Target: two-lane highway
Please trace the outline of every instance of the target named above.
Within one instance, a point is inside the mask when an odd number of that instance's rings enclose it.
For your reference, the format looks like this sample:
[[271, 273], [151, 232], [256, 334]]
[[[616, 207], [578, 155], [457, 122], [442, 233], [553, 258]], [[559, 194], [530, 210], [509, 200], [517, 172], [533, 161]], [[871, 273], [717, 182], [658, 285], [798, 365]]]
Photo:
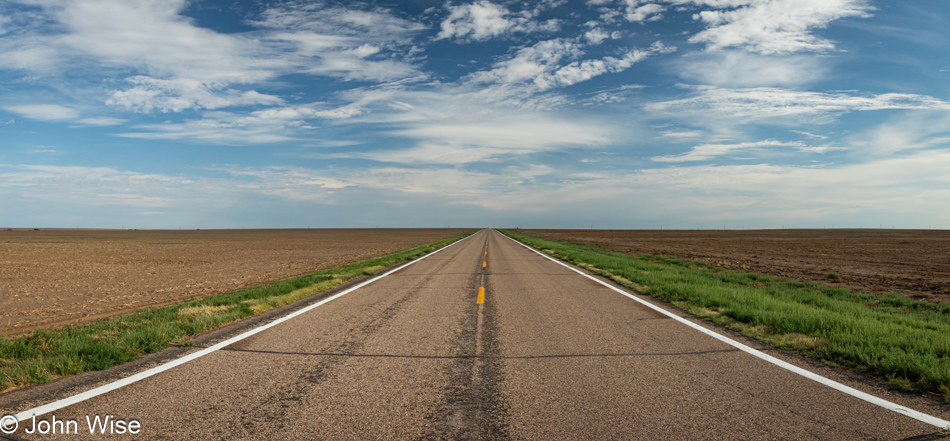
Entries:
[[[56, 435], [56, 439], [109, 438], [87, 432], [85, 416], [105, 415], [141, 421], [141, 437], [152, 439], [692, 439], [899, 439], [936, 432], [936, 428], [841, 393], [746, 354], [637, 303], [536, 254], [496, 232], [486, 230], [380, 280], [230, 346], [125, 387], [39, 417], [79, 421], [79, 434]], [[48, 437], [23, 433], [32, 423], [23, 420], [17, 435], [31, 439]], [[2, 408], [6, 414], [25, 410]]]

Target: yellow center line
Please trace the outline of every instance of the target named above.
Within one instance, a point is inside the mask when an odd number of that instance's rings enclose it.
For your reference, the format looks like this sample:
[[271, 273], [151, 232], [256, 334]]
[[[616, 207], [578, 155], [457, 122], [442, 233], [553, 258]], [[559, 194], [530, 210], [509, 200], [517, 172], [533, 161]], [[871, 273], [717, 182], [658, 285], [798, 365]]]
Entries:
[[[485, 295], [485, 288], [482, 286], [480, 286], [478, 291], [477, 304], [483, 304]], [[488, 254], [487, 250], [489, 246], [489, 241], [490, 240], [486, 239], [485, 244], [484, 259], [483, 257], [482, 267], [484, 270], [487, 266], [487, 254]], [[485, 275], [484, 272], [480, 276], [483, 284]]]

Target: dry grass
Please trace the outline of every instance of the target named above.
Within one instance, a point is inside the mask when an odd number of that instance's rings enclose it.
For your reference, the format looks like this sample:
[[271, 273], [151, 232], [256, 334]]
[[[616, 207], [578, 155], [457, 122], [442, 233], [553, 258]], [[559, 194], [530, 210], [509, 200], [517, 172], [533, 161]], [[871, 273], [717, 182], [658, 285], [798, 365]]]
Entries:
[[178, 311], [178, 316], [179, 320], [193, 320], [199, 317], [213, 315], [228, 310], [230, 306], [224, 305], [217, 306], [207, 305], [200, 305], [196, 306], [183, 308]]

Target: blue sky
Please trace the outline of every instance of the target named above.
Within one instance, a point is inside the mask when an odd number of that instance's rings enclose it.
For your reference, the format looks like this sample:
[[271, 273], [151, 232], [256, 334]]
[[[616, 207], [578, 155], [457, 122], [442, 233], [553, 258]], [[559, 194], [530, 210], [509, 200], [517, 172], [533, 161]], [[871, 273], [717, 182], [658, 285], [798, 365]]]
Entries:
[[950, 228], [950, 3], [945, 1], [797, 0], [641, 0], [539, 1], [275, 2], [199, 0], [6, 0], [0, 6], [0, 226], [167, 228], [495, 226], [609, 228], [714, 228], [849, 227]]

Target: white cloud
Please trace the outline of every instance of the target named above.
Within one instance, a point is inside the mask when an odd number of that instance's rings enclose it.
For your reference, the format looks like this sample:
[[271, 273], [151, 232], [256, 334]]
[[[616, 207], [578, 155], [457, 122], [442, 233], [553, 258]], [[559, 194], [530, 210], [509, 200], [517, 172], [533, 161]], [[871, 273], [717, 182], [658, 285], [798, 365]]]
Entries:
[[[805, 227], [821, 226], [823, 222], [865, 227], [885, 222], [917, 227], [930, 223], [945, 225], [950, 212], [950, 176], [945, 171], [950, 165], [950, 151], [942, 150], [896, 158], [889, 158], [856, 164], [820, 167], [806, 166], [743, 165], [739, 166], [678, 166], [609, 174], [599, 178], [565, 181], [543, 185], [522, 185], [507, 192], [489, 191], [490, 196], [472, 202], [511, 217], [513, 213], [534, 213], [532, 224], [550, 227], [583, 225], [585, 221], [621, 217], [635, 223], [611, 224], [617, 226], [657, 228], [663, 222], [666, 228], [707, 228], [728, 222], [730, 227], [778, 228], [782, 225]], [[548, 223], [543, 220], [553, 213], [559, 214]], [[615, 204], [618, 199], [626, 202], [620, 206]]]
[[104, 167], [0, 166], [0, 187], [16, 188], [16, 194], [37, 206], [76, 207], [116, 208], [124, 211], [144, 209], [182, 214], [196, 210], [207, 215], [219, 214], [225, 205], [246, 205], [246, 201], [264, 198], [280, 207], [299, 207], [302, 201], [317, 209], [353, 198], [353, 194], [383, 202], [375, 213], [392, 213], [387, 208], [420, 202], [482, 208], [505, 218], [539, 225], [549, 219], [557, 226], [574, 226], [585, 220], [621, 216], [634, 226], [694, 228], [729, 222], [730, 227], [821, 226], [822, 222], [856, 227], [890, 223], [911, 227], [944, 225], [950, 213], [950, 149], [913, 152], [856, 164], [828, 166], [784, 166], [762, 165], [722, 166], [680, 166], [619, 172], [573, 172], [537, 164], [475, 172], [454, 166], [438, 168], [390, 167], [311, 169], [299, 167], [230, 167], [214, 169], [228, 173], [230, 178], [187, 177], [140, 173]]
[[[336, 100], [345, 103], [340, 105], [323, 102], [265, 108], [244, 113], [236, 111], [204, 111], [200, 118], [175, 123], [167, 122], [160, 124], [140, 124], [133, 127], [134, 131], [121, 133], [116, 136], [141, 139], [187, 140], [226, 145], [244, 145], [283, 142], [298, 139], [297, 131], [319, 129], [312, 124], [314, 119], [339, 122], [354, 120], [361, 116], [367, 116], [374, 111], [380, 111], [378, 119], [366, 119], [358, 121], [371, 123], [411, 108], [391, 107], [391, 103], [398, 103], [396, 93], [401, 90], [399, 85], [382, 85], [370, 88], [358, 88], [336, 94]], [[314, 136], [308, 132], [307, 137]]]
[[83, 118], [75, 121], [77, 125], [74, 127], [102, 127], [118, 125], [123, 123], [127, 120], [111, 117], [92, 117], [90, 118]]
[[393, 81], [415, 77], [422, 80], [426, 76], [420, 73], [417, 68], [405, 62], [390, 59], [374, 60], [367, 60], [367, 55], [358, 48], [354, 49], [322, 54], [321, 62], [302, 68], [302, 73], [342, 78], [348, 80], [377, 81]]
[[946, 113], [916, 111], [903, 114], [875, 127], [871, 127], [847, 137], [848, 144], [865, 156], [872, 157], [888, 156], [900, 153], [905, 154], [909, 152], [939, 148], [950, 148], [950, 117]]
[[441, 39], [454, 37], [461, 38], [470, 38], [476, 41], [482, 41], [505, 33], [515, 25], [505, 17], [510, 12], [504, 7], [485, 0], [460, 6], [448, 6], [450, 14], [441, 24], [441, 30], [436, 38]]
[[496, 37], [518, 32], [527, 33], [542, 31], [555, 31], [559, 29], [559, 22], [554, 19], [539, 23], [535, 18], [545, 5], [540, 6], [534, 10], [529, 10], [518, 13], [512, 13], [504, 6], [495, 4], [488, 0], [480, 0], [473, 3], [457, 6], [447, 4], [447, 8], [450, 12], [449, 16], [441, 22], [441, 30], [435, 38], [440, 39], [454, 38], [464, 41], [483, 41]]
[[0, 68], [7, 69], [27, 70], [38, 73], [47, 73], [55, 69], [62, 57], [60, 52], [55, 49], [33, 39], [24, 38], [18, 39], [11, 37], [4, 37], [0, 42]]
[[67, 121], [79, 118], [79, 112], [71, 108], [60, 105], [52, 104], [28, 104], [24, 105], [4, 106], [3, 109], [9, 112], [16, 113], [27, 118], [42, 121]]
[[[287, 31], [312, 38], [317, 37], [331, 43], [328, 47], [341, 46], [340, 41], [368, 41], [380, 43], [399, 41], [414, 33], [428, 28], [421, 23], [397, 17], [388, 9], [378, 7], [368, 10], [354, 7], [332, 6], [319, 2], [287, 3], [267, 9], [259, 20], [251, 20], [251, 24], [280, 31]], [[342, 36], [354, 40], [341, 40]], [[322, 45], [327, 43], [321, 42], [317, 45]]]
[[601, 91], [594, 94], [590, 97], [580, 101], [581, 104], [585, 106], [592, 106], [624, 102], [636, 91], [644, 88], [646, 86], [638, 85], [626, 85], [607, 90]]
[[411, 36], [428, 27], [420, 23], [396, 17], [386, 8], [377, 8], [366, 10], [315, 3], [311, 4], [286, 4], [266, 10], [260, 20], [250, 23], [273, 31], [264, 34], [263, 41], [277, 45], [273, 49], [298, 71], [312, 74], [339, 77], [350, 80], [392, 81], [422, 75], [411, 63], [412, 55], [418, 49], [411, 44]]
[[550, 115], [519, 115], [510, 112], [491, 118], [484, 118], [480, 121], [458, 122], [420, 121], [407, 124], [405, 128], [391, 131], [388, 135], [414, 139], [417, 145], [408, 149], [378, 150], [369, 152], [341, 154], [334, 157], [353, 157], [406, 164], [465, 164], [484, 161], [492, 161], [504, 156], [529, 154], [573, 148], [585, 148], [610, 143], [612, 139], [612, 130], [596, 123], [573, 121]]
[[816, 81], [825, 77], [828, 71], [822, 60], [811, 56], [790, 55], [782, 56], [767, 56], [738, 51], [719, 51], [691, 54], [670, 64], [677, 75], [702, 84], [723, 87], [780, 87], [796, 86]]
[[785, 54], [802, 51], [823, 52], [834, 49], [834, 42], [815, 35], [815, 31], [826, 27], [834, 21], [848, 17], [869, 17], [874, 8], [870, 5], [870, 0], [622, 0], [620, 6], [609, 6], [610, 1], [587, 2], [599, 9], [602, 21], [609, 24], [617, 21], [619, 16], [631, 22], [641, 23], [662, 20], [668, 7], [663, 4], [676, 6], [678, 11], [690, 8], [702, 8], [693, 17], [706, 28], [690, 37], [689, 42], [706, 44], [707, 50], [714, 51], [726, 48], [738, 48], [761, 54]]
[[775, 88], [726, 89], [708, 86], [695, 87], [696, 91], [691, 97], [648, 104], [647, 109], [656, 112], [693, 114], [698, 113], [711, 114], [749, 121], [772, 118], [786, 118], [793, 117], [809, 119], [819, 123], [830, 122], [832, 117], [845, 112], [893, 109], [913, 109], [950, 110], [950, 102], [924, 95], [893, 93], [874, 95], [856, 95], [846, 92], [827, 93], [798, 91]]
[[[463, 164], [509, 156], [516, 156], [612, 143], [617, 136], [611, 124], [574, 112], [569, 116], [553, 111], [526, 108], [518, 103], [499, 102], [496, 96], [484, 93], [484, 89], [470, 88], [463, 85], [434, 85], [430, 90], [424, 90], [395, 88], [383, 90], [370, 89], [347, 96], [353, 104], [365, 109], [364, 113], [343, 122], [349, 124], [358, 123], [368, 133], [383, 137], [392, 144], [400, 146], [407, 145], [400, 140], [409, 140], [410, 147], [382, 148], [366, 142], [375, 150], [351, 151], [337, 154], [333, 157], [352, 157], [407, 164], [434, 163]], [[296, 118], [300, 109], [287, 112], [286, 118]]]
[[614, 73], [626, 70], [634, 64], [652, 55], [671, 52], [676, 48], [665, 47], [658, 41], [647, 50], [630, 50], [620, 58], [608, 56], [601, 59], [585, 60], [576, 60], [584, 54], [583, 45], [571, 40], [560, 38], [540, 42], [535, 45], [519, 49], [512, 58], [495, 63], [491, 70], [475, 72], [465, 79], [473, 83], [490, 83], [525, 86], [535, 91], [543, 91], [556, 87], [568, 86], [610, 72]]
[[675, 3], [692, 3], [718, 7], [735, 8], [724, 10], [704, 10], [695, 17], [707, 25], [707, 29], [691, 37], [690, 42], [707, 44], [707, 50], [717, 50], [730, 47], [736, 47], [763, 54], [783, 54], [801, 51], [828, 51], [835, 47], [831, 41], [816, 36], [811, 32], [817, 28], [825, 28], [830, 22], [847, 17], [868, 17], [872, 8], [867, 0], [749, 0], [743, 1], [671, 0]]
[[216, 109], [233, 106], [264, 105], [283, 105], [283, 99], [272, 95], [261, 94], [255, 91], [239, 91], [232, 89], [225, 89], [217, 93], [223, 87], [191, 79], [162, 80], [144, 76], [135, 76], [127, 79], [127, 81], [135, 86], [126, 90], [114, 91], [106, 103], [139, 112], [149, 112], [153, 110], [164, 112], [180, 112], [186, 109]]
[[803, 146], [797, 148], [798, 151], [806, 153], [812, 153], [823, 154], [831, 151], [842, 150], [850, 150], [846, 147], [820, 146]]
[[347, 196], [333, 197], [351, 192], [366, 192], [364, 198], [376, 195], [383, 204], [400, 204], [423, 197], [433, 197], [440, 202], [448, 204], [465, 204], [467, 200], [482, 197], [488, 193], [487, 188], [499, 188], [504, 186], [504, 182], [498, 182], [499, 175], [489, 173], [465, 171], [454, 168], [439, 169], [392, 167], [387, 166], [362, 169], [311, 169], [300, 167], [224, 168], [225, 173], [241, 178], [250, 178], [242, 187], [244, 191], [293, 202], [335, 203]]
[[494, 146], [511, 149], [540, 150], [552, 145], [593, 145], [605, 143], [609, 141], [602, 127], [592, 126], [585, 123], [553, 118], [519, 117], [511, 115], [491, 121], [466, 123], [432, 124], [392, 132], [396, 135], [439, 142], [446, 144], [481, 146]]
[[41, 146], [36, 146], [32, 151], [31, 153], [59, 153], [58, 149], [52, 146], [47, 146], [39, 145]]
[[640, 0], [625, 0], [626, 6], [624, 17], [627, 21], [634, 22], [655, 21], [663, 18], [662, 13], [667, 9], [661, 5]]
[[358, 5], [352, 8], [327, 6], [321, 3], [304, 5], [287, 4], [265, 10], [260, 20], [248, 22], [260, 30], [225, 34], [197, 26], [194, 20], [181, 14], [188, 4], [185, 0], [63, 0], [55, 2], [42, 2], [31, 21], [45, 25], [24, 26], [17, 33], [0, 40], [0, 68], [24, 69], [36, 74], [56, 76], [78, 68], [126, 78], [127, 88], [113, 91], [105, 103], [127, 110], [142, 112], [178, 112], [188, 109], [216, 109], [233, 106], [283, 105], [282, 98], [253, 90], [247, 84], [266, 84], [284, 75], [301, 73], [357, 80], [390, 81], [420, 76], [412, 61], [410, 36], [426, 27], [420, 23], [395, 17], [386, 9]]
[[20, 165], [5, 173], [0, 173], [0, 187], [16, 187], [18, 193], [25, 194], [43, 203], [53, 202], [60, 205], [80, 205], [88, 207], [114, 206], [139, 208], [167, 206], [173, 200], [165, 189], [172, 188], [193, 183], [190, 179], [157, 174], [145, 174], [106, 167], [32, 165]]
[[252, 185], [247, 187], [268, 195], [282, 196], [294, 200], [325, 200], [325, 192], [313, 190], [338, 190], [356, 185], [331, 176], [325, 172], [299, 167], [291, 167], [269, 166], [271, 167], [255, 168], [245, 167], [241, 168], [233, 167], [225, 167], [220, 170], [236, 177], [253, 177], [258, 179]]
[[590, 44], [596, 45], [600, 44], [605, 40], [611, 37], [611, 34], [599, 28], [594, 28], [585, 32], [584, 37]]
[[344, 120], [371, 112], [371, 108], [374, 104], [381, 103], [388, 105], [388, 110], [414, 110], [412, 105], [398, 101], [398, 95], [404, 88], [398, 84], [388, 84], [370, 88], [355, 88], [337, 94], [339, 99], [348, 103], [333, 108], [326, 103], [312, 103], [304, 105], [270, 108], [252, 112], [247, 118], [242, 118], [243, 122], [275, 120], [287, 120], [317, 118], [335, 120]]
[[728, 218], [747, 221], [763, 217], [781, 220], [784, 224], [834, 217], [846, 218], [855, 224], [882, 218], [881, 213], [889, 213], [886, 218], [898, 217], [914, 226], [919, 218], [936, 219], [949, 214], [950, 209], [934, 207], [950, 202], [950, 177], [941, 169], [950, 165], [950, 152], [944, 151], [831, 167], [770, 166], [765, 165], [684, 167], [643, 172], [634, 180], [644, 184], [646, 191], [664, 184], [670, 189], [662, 192], [662, 197], [683, 201], [676, 210], [692, 211], [707, 219], [716, 217], [716, 213], [729, 212]]
[[702, 137], [707, 135], [707, 133], [703, 131], [699, 130], [687, 130], [685, 131], [668, 131], [662, 132], [661, 137], [681, 142], [687, 140]]
[[650, 159], [655, 162], [676, 162], [703, 161], [740, 151], [756, 150], [766, 147], [791, 147], [804, 148], [805, 144], [798, 142], [782, 142], [774, 140], [767, 140], [763, 141], [739, 143], [733, 144], [704, 144], [693, 147], [690, 151], [683, 154], [677, 155], [657, 156]]
[[159, 140], [188, 140], [227, 145], [242, 145], [283, 142], [294, 139], [287, 135], [287, 123], [272, 124], [251, 118], [242, 118], [235, 115], [223, 112], [208, 112], [203, 118], [187, 120], [181, 123], [147, 124], [139, 125], [132, 127], [141, 131], [121, 133], [116, 136], [129, 138]]
[[208, 82], [220, 81], [235, 82], [258, 81], [273, 77], [275, 68], [281, 67], [281, 61], [264, 55], [256, 40], [238, 35], [224, 35], [195, 25], [192, 20], [179, 14], [187, 4], [185, 0], [160, 1], [156, 0], [66, 0], [61, 2], [44, 4], [45, 11], [61, 24], [62, 33], [50, 35], [54, 47], [67, 47], [73, 54], [90, 58], [104, 65], [128, 67], [144, 70], [153, 76], [188, 78]]
[[262, 121], [271, 120], [293, 120], [317, 118], [328, 119], [345, 119], [354, 117], [365, 113], [368, 110], [363, 106], [367, 102], [356, 102], [346, 105], [329, 109], [322, 109], [315, 105], [310, 105], [287, 107], [271, 108], [252, 112], [250, 116], [240, 119], [246, 122], [257, 119]]
[[823, 140], [828, 138], [827, 136], [814, 134], [809, 132], [798, 130], [791, 130], [791, 132], [800, 134], [809, 138], [817, 139], [821, 139]]

